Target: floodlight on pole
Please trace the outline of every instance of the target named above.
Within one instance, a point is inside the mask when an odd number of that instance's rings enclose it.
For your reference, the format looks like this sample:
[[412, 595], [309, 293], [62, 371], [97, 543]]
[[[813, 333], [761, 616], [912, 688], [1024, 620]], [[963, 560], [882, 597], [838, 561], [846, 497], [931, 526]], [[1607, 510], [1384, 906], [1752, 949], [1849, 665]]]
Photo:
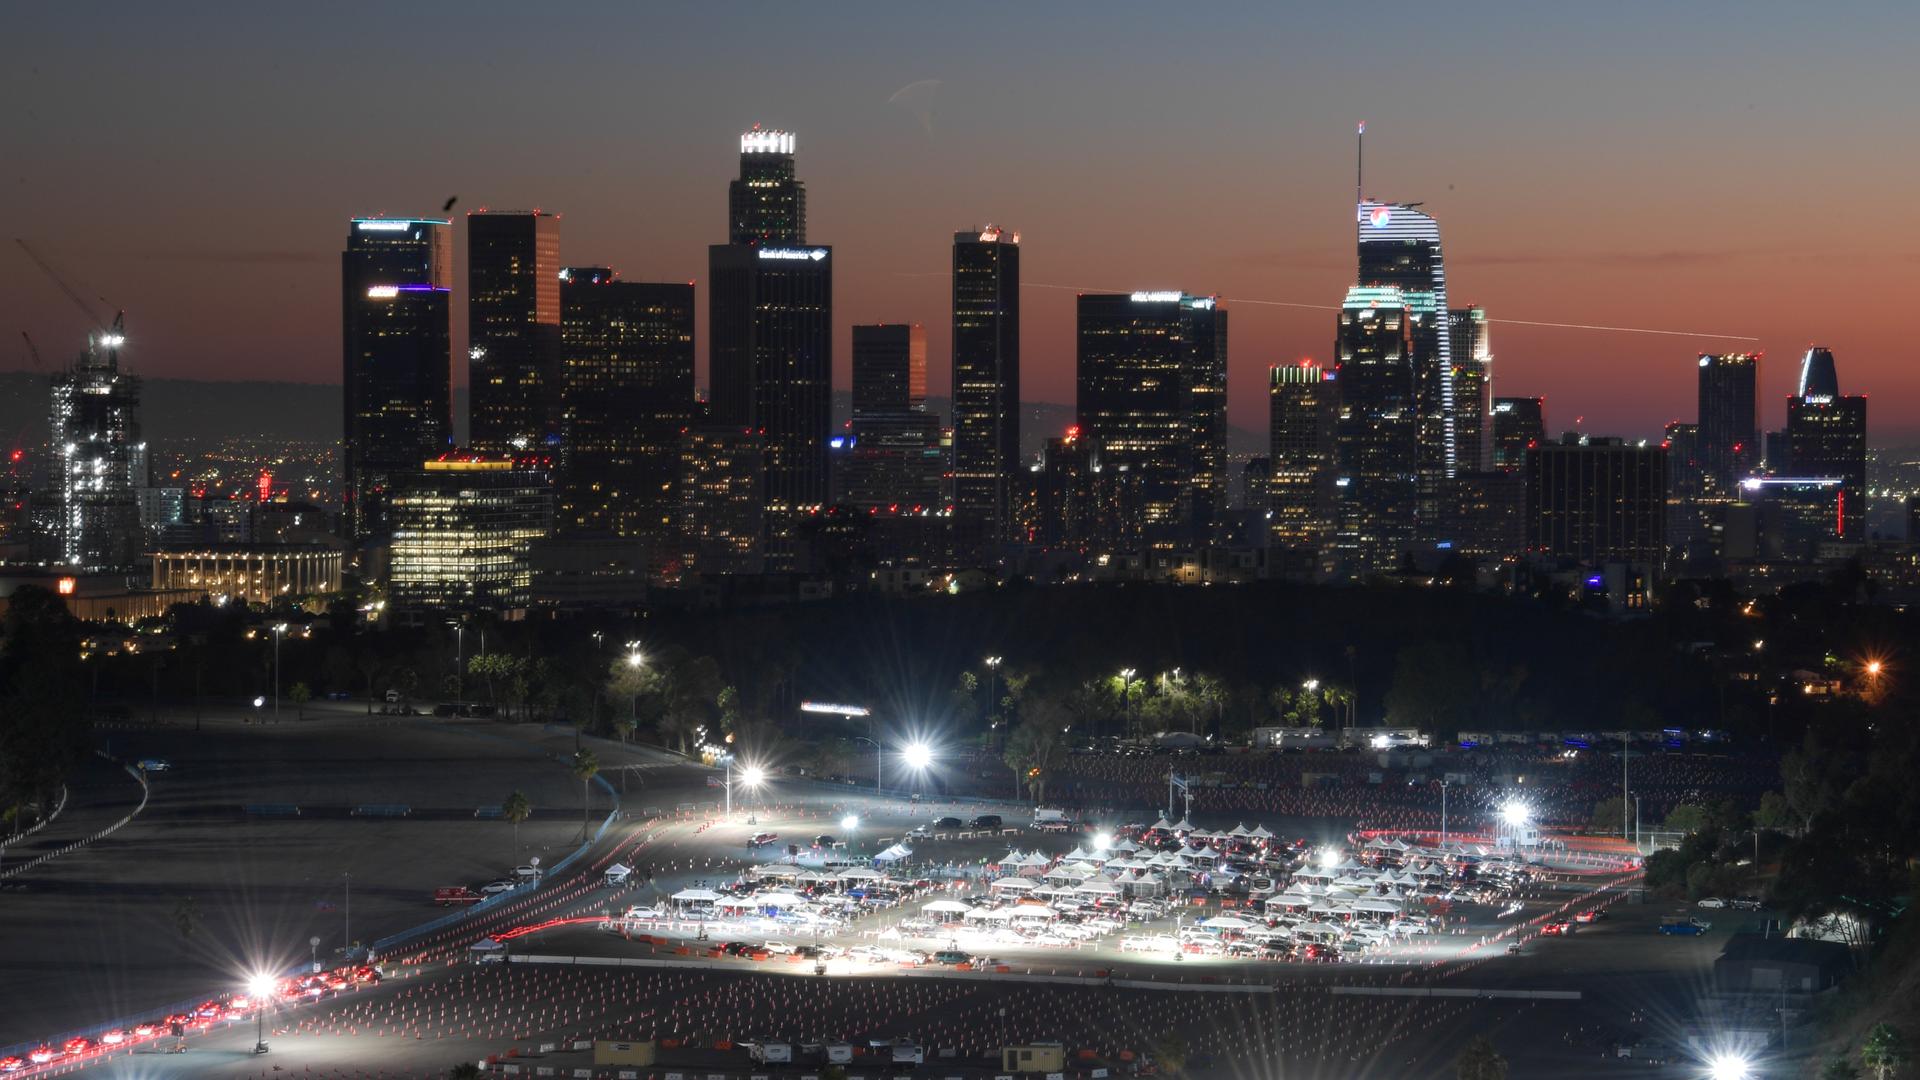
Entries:
[[1317, 856], [1317, 861], [1322, 868], [1330, 869], [1338, 865], [1341, 860], [1341, 853], [1337, 848], [1327, 847], [1320, 850]]
[[1110, 833], [1103, 832], [1095, 835], [1093, 842], [1094, 849], [1098, 852], [1104, 852], [1109, 851], [1112, 847], [1114, 842], [1113, 837]]
[[903, 759], [908, 766], [916, 770], [924, 770], [931, 766], [933, 759], [933, 753], [930, 747], [923, 742], [916, 741], [907, 745], [902, 752]]
[[741, 782], [749, 788], [756, 788], [762, 784], [766, 777], [765, 771], [760, 766], [745, 766], [741, 774]]
[[277, 983], [272, 975], [262, 972], [256, 972], [248, 978], [246, 986], [248, 996], [256, 1014], [256, 1045], [253, 1051], [257, 1054], [266, 1053], [268, 1049], [264, 1039], [264, 1018], [268, 1005], [272, 1002]]
[[1526, 804], [1516, 801], [1504, 804], [1500, 812], [1502, 821], [1511, 827], [1517, 828], [1525, 825], [1530, 821], [1531, 815], [1530, 809]]

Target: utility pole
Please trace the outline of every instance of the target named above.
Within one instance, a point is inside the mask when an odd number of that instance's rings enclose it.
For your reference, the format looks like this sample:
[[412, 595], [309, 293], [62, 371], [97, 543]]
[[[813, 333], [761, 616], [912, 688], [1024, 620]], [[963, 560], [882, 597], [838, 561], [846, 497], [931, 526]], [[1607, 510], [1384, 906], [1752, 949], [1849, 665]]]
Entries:
[[1448, 805], [1447, 801], [1450, 782], [1443, 778], [1439, 783], [1442, 791], [1441, 828], [1440, 833], [1440, 845], [1444, 850], [1448, 839]]
[[1627, 837], [1627, 802], [1629, 798], [1628, 762], [1630, 745], [1631, 731], [1622, 731], [1622, 786], [1623, 842]]

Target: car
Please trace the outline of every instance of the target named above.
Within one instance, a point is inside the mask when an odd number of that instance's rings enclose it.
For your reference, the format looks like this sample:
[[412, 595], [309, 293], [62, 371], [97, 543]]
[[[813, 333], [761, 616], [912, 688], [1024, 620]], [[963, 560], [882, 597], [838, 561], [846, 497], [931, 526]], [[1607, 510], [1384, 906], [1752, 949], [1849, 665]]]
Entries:
[[1705, 933], [1709, 927], [1697, 921], [1676, 919], [1664, 921], [1658, 928], [1658, 932], [1664, 935], [1675, 936], [1699, 936]]
[[834, 836], [827, 834], [816, 835], [813, 841], [813, 847], [822, 849], [834, 847], [837, 841]]
[[980, 830], [993, 829], [998, 829], [1002, 827], [1003, 821], [1000, 815], [985, 814], [974, 817], [969, 824], [974, 829]]
[[795, 947], [792, 943], [777, 941], [766, 941], [759, 948], [770, 955], [788, 955], [795, 953]]
[[1524, 949], [1521, 943], [1516, 941], [1508, 944], [1505, 950], [1508, 955], [1523, 955]]
[[1591, 923], [1606, 918], [1607, 914], [1603, 909], [1595, 908], [1581, 911], [1575, 914], [1574, 918], [1577, 923]]
[[64, 1053], [69, 1056], [85, 1054], [96, 1047], [96, 1043], [91, 1039], [83, 1036], [70, 1039], [62, 1047]]
[[522, 880], [537, 880], [542, 874], [537, 867], [530, 865], [521, 865], [515, 867], [511, 873], [514, 878]]
[[18, 1056], [10, 1056], [0, 1059], [0, 1074], [19, 1072], [26, 1067], [28, 1061]]
[[34, 1064], [44, 1064], [54, 1060], [60, 1056], [61, 1052], [48, 1045], [44, 1044], [30, 1051], [28, 1055], [29, 1061]]
[[124, 1043], [128, 1039], [128, 1034], [125, 1030], [116, 1029], [103, 1032], [100, 1040], [103, 1044], [111, 1046]]
[[517, 883], [505, 880], [498, 880], [481, 885], [478, 891], [483, 895], [490, 896], [512, 891], [517, 887]]
[[847, 956], [852, 959], [870, 963], [882, 962], [887, 959], [886, 951], [871, 945], [857, 945], [848, 950]]
[[1549, 936], [1564, 936], [1572, 934], [1575, 923], [1567, 920], [1561, 920], [1545, 924], [1542, 928], [1542, 934]]
[[747, 844], [751, 847], [759, 847], [771, 844], [778, 840], [778, 834], [771, 832], [755, 832], [749, 839]]
[[965, 827], [964, 821], [956, 817], [947, 816], [936, 818], [932, 823], [932, 828], [936, 830], [953, 830]]
[[670, 918], [672, 914], [666, 908], [656, 905], [639, 905], [629, 907], [625, 913], [625, 918], [640, 920], [658, 920]]
[[1761, 898], [1752, 896], [1733, 897], [1729, 902], [1731, 907], [1738, 910], [1761, 910], [1765, 907]]
[[1696, 904], [1697, 907], [1705, 909], [1722, 909], [1728, 906], [1726, 901], [1720, 898], [1714, 897], [1708, 897], [1700, 899]]
[[166, 1025], [162, 1022], [144, 1022], [134, 1026], [131, 1033], [135, 1038], [142, 1039], [153, 1037], [162, 1033], [166, 1030]]
[[171, 770], [170, 762], [163, 758], [149, 758], [140, 760], [137, 764], [142, 771], [148, 773], [166, 772]]
[[969, 963], [972, 958], [969, 953], [958, 950], [941, 950], [933, 954], [933, 962], [945, 965], [955, 965]]

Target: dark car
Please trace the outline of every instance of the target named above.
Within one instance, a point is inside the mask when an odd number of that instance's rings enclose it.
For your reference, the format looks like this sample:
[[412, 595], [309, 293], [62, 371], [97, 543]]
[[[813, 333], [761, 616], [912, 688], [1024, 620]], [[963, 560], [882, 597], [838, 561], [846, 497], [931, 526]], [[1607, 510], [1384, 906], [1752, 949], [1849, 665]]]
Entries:
[[964, 827], [964, 823], [957, 817], [941, 817], [933, 820], [932, 827], [938, 830], [945, 830], [958, 829]]
[[998, 815], [987, 814], [976, 816], [970, 823], [973, 829], [998, 829], [1002, 827], [1002, 818]]
[[812, 844], [816, 848], [830, 848], [836, 844], [836, 837], [826, 834], [822, 834], [815, 837]]

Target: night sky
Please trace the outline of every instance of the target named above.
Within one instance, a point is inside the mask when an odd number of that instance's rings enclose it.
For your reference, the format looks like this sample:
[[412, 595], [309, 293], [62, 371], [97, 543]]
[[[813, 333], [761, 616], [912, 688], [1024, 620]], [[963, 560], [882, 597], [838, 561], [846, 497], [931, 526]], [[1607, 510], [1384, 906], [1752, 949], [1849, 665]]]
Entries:
[[[1443, 223], [1452, 301], [1484, 304], [1492, 318], [1752, 335], [1758, 343], [1497, 324], [1496, 394], [1545, 394], [1551, 427], [1644, 436], [1693, 411], [1696, 350], [1763, 347], [1763, 424], [1777, 427], [1801, 352], [1814, 340], [1835, 349], [1844, 391], [1874, 393], [1872, 440], [1882, 444], [1920, 428], [1920, 379], [1910, 315], [1920, 274], [1913, 105], [1920, 8], [1804, 5], [1370, 5], [1301, 13], [1270, 4], [773, 5], [154, 4], [0, 3], [0, 235], [26, 237], [87, 291], [128, 310], [129, 364], [148, 376], [339, 381], [339, 252], [352, 214], [534, 206], [562, 213], [563, 262], [614, 265], [629, 279], [705, 279], [706, 245], [725, 239], [725, 200], [741, 130], [754, 123], [796, 131], [812, 241], [836, 246], [837, 385], [845, 381], [850, 323], [913, 320], [928, 325], [934, 393], [947, 387], [950, 234], [990, 221], [1022, 232], [1026, 280], [1025, 311], [1025, 397], [1072, 402], [1074, 288], [1220, 293], [1232, 314], [1231, 404], [1234, 423], [1264, 431], [1265, 368], [1329, 352], [1333, 312], [1249, 302], [1336, 306], [1353, 275], [1354, 122], [1367, 121], [1367, 195], [1424, 203]], [[56, 362], [80, 345], [86, 321], [9, 242], [0, 255], [0, 368], [27, 367], [21, 328]], [[463, 356], [464, 302], [456, 281], [456, 355]]]

